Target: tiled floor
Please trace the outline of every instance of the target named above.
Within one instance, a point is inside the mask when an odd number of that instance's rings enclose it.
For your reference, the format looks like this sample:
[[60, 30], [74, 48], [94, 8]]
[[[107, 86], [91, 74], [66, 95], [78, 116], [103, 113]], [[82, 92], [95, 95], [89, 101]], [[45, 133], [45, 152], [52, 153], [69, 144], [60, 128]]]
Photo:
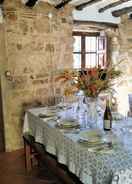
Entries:
[[58, 179], [47, 167], [48, 166], [43, 166], [43, 168], [37, 168], [39, 167], [34, 168], [31, 172], [26, 172], [24, 165], [24, 155], [23, 150], [18, 150], [20, 151], [17, 151], [9, 153], [0, 153], [0, 184], [10, 184], [8, 183], [15, 184], [63, 184], [63, 182]]

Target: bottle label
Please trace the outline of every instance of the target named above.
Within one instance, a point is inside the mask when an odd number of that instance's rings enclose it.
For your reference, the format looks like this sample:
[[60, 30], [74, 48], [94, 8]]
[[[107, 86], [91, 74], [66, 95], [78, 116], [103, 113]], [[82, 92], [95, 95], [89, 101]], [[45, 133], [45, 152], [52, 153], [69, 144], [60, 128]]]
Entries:
[[109, 120], [104, 120], [104, 129], [111, 129], [111, 121]]

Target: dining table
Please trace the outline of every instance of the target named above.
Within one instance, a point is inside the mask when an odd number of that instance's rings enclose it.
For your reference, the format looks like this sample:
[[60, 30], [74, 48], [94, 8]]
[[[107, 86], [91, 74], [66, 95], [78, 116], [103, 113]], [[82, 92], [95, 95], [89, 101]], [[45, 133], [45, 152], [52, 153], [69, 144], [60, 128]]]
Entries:
[[67, 167], [70, 172], [76, 175], [83, 184], [132, 184], [132, 118], [118, 118], [112, 121], [112, 130], [107, 132], [103, 130], [103, 117], [98, 117], [96, 125], [92, 127], [87, 117], [87, 112], [80, 112], [75, 108], [75, 104], [59, 104], [55, 106], [31, 108], [26, 111], [24, 119], [23, 134], [28, 133], [34, 137], [36, 142], [40, 143], [44, 145], [47, 152], [53, 155], [57, 158], [58, 163], [63, 164]]

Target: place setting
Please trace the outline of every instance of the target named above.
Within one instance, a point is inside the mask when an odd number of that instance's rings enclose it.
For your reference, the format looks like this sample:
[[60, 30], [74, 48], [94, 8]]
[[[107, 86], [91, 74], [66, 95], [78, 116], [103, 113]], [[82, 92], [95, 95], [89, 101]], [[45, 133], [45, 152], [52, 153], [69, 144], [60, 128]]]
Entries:
[[47, 112], [40, 113], [39, 112], [38, 117], [47, 121], [50, 120], [57, 120], [58, 118], [58, 117], [55, 111], [45, 111]]
[[65, 119], [60, 119], [62, 118], [58, 119], [56, 124], [55, 127], [59, 129], [65, 133], [78, 133], [80, 130], [80, 126], [79, 122], [75, 119], [67, 119], [69, 118]]
[[86, 147], [90, 150], [88, 151], [99, 152], [103, 153], [111, 151], [114, 147], [114, 145], [113, 141], [109, 140], [106, 140], [103, 131], [102, 131], [98, 129], [94, 129], [92, 130], [85, 130], [80, 132], [79, 135], [78, 143], [82, 146]]
[[62, 110], [66, 110], [68, 108], [66, 103], [60, 103], [56, 105], [56, 109]]

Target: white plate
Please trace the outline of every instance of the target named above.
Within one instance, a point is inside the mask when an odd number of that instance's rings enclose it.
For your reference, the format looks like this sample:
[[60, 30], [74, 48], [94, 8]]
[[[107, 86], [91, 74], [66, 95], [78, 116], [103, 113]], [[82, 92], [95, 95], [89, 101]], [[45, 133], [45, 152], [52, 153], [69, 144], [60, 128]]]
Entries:
[[79, 136], [81, 137], [79, 137], [81, 141], [85, 141], [86, 143], [86, 141], [90, 143], [98, 143], [102, 142], [102, 134], [101, 130], [95, 129], [93, 130], [88, 130], [80, 132]]
[[62, 121], [58, 123], [58, 126], [62, 128], [70, 128], [79, 127], [79, 123], [77, 121], [73, 120], [62, 120]]

